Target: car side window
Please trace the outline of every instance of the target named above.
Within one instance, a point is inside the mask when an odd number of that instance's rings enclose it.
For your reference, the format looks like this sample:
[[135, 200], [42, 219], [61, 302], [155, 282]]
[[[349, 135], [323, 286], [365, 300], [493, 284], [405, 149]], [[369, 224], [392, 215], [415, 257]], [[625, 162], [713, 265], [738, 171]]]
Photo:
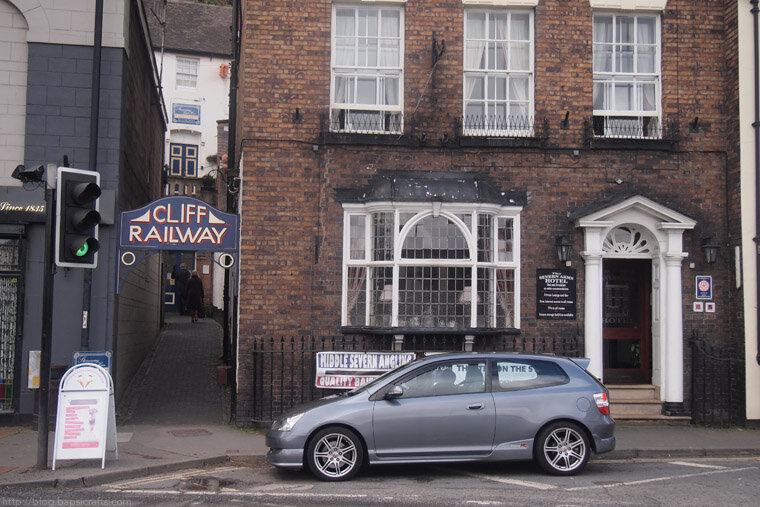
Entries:
[[532, 389], [564, 384], [569, 382], [569, 377], [559, 365], [550, 361], [519, 359], [496, 360], [495, 376], [498, 381], [493, 383], [493, 391], [507, 391]]
[[400, 398], [412, 398], [426, 396], [437, 396], [467, 393], [485, 392], [485, 361], [475, 362], [466, 362], [462, 361], [444, 364], [404, 380], [399, 384], [404, 388], [404, 393]]

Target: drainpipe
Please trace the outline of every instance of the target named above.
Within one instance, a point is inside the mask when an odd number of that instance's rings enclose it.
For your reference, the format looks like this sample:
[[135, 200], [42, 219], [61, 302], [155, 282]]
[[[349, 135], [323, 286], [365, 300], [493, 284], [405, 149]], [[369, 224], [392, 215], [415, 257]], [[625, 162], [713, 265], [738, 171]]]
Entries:
[[[760, 48], [758, 40], [760, 33], [758, 18], [758, 14], [760, 10], [758, 7], [758, 0], [751, 0], [753, 20], [754, 64], [754, 121], [752, 125], [754, 129], [755, 159], [755, 176], [756, 232], [754, 240], [756, 244], [756, 283], [757, 297], [756, 302], [760, 302], [760, 190], [760, 78], [757, 73], [760, 72]], [[757, 325], [756, 333], [757, 345], [757, 350], [756, 361], [760, 365], [760, 319], [756, 315]]]

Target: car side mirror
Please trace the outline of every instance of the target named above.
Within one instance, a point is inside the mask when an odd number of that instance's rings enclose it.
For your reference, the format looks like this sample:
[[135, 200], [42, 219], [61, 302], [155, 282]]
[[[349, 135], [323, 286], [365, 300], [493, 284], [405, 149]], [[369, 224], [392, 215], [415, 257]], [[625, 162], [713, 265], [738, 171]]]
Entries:
[[398, 385], [394, 385], [384, 394], [384, 399], [389, 400], [400, 398], [404, 394], [404, 390], [402, 386]]

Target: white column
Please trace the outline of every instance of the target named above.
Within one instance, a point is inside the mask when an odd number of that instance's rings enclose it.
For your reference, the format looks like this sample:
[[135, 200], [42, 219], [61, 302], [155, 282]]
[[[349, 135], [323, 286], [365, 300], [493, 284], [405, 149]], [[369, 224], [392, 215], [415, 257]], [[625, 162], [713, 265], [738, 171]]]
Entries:
[[585, 340], [585, 356], [591, 360], [587, 371], [603, 381], [603, 333], [602, 288], [602, 253], [595, 253], [583, 252], [585, 267], [585, 293], [584, 297], [585, 305], [584, 318]]
[[662, 396], [662, 400], [667, 403], [682, 403], [684, 398], [683, 391], [683, 375], [684, 371], [683, 360], [683, 311], [681, 266], [685, 253], [665, 254], [665, 284], [663, 295], [665, 310], [665, 334], [662, 338], [664, 345]]

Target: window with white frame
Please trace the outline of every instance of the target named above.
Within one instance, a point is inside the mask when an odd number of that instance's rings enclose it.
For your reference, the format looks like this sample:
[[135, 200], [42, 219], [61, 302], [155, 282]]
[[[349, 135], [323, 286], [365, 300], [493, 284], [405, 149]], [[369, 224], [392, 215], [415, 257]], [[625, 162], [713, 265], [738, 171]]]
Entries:
[[533, 12], [529, 10], [498, 10], [466, 9], [464, 33], [464, 105], [463, 134], [468, 135], [532, 135], [533, 128], [534, 50], [533, 27]]
[[390, 6], [360, 7], [339, 4], [333, 6], [332, 33], [330, 130], [340, 132], [371, 133], [401, 133], [403, 126], [402, 118], [403, 104], [403, 42], [404, 12], [402, 8]]
[[519, 222], [521, 207], [476, 204], [430, 203], [390, 204], [375, 203], [371, 204], [344, 204], [344, 249], [342, 326], [393, 327], [426, 329], [519, 328]]
[[197, 86], [198, 71], [199, 65], [199, 59], [195, 58], [177, 57], [176, 62], [176, 88], [196, 88]]
[[660, 138], [662, 133], [661, 108], [660, 45], [660, 20], [658, 14], [594, 13], [593, 20], [593, 128], [595, 136], [614, 138]]

